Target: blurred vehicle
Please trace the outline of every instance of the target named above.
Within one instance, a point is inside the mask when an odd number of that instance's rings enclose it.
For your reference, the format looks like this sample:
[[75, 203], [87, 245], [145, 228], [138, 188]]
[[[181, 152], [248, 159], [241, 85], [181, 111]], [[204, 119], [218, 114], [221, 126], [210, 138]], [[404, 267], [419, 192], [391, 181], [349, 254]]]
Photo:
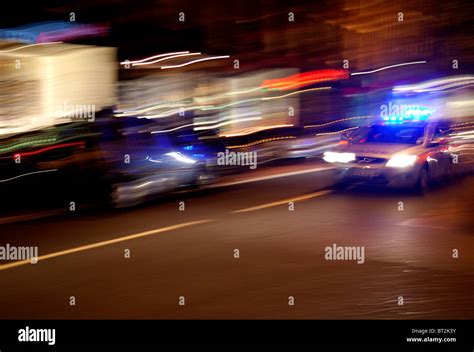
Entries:
[[32, 204], [35, 199], [46, 205], [54, 201], [56, 205], [67, 206], [73, 201], [78, 207], [96, 205], [105, 203], [117, 207], [131, 206], [152, 198], [162, 193], [186, 187], [196, 187], [207, 181], [204, 152], [195, 153], [191, 150], [192, 146], [181, 147], [167, 134], [151, 134], [147, 127], [151, 120], [131, 118], [117, 118], [102, 117], [93, 122], [81, 122], [52, 127], [7, 138], [0, 141], [0, 191], [3, 208], [18, 206], [24, 207]]
[[277, 138], [273, 141], [265, 143], [261, 148], [256, 148], [260, 159], [262, 159], [262, 163], [283, 159], [301, 159], [319, 157], [323, 154], [323, 152], [337, 145], [340, 138], [339, 136], [309, 136], [305, 135], [298, 138], [280, 139]]
[[51, 127], [0, 139], [0, 190], [1, 198], [0, 207], [2, 211], [9, 211], [19, 206], [24, 208], [62, 204], [63, 206], [71, 201], [82, 203], [85, 195], [84, 188], [86, 187], [92, 194], [100, 190], [99, 178], [100, 180], [100, 159], [94, 141], [97, 137], [86, 122]]
[[221, 138], [208, 140], [209, 146], [212, 146], [213, 157], [207, 159], [207, 168], [216, 176], [244, 171], [248, 170], [249, 166], [235, 165], [219, 165], [217, 161], [217, 153], [226, 151], [238, 153], [251, 153], [256, 156], [258, 167], [278, 161], [284, 161], [301, 160], [322, 157], [323, 152], [337, 145], [340, 139], [339, 133], [332, 133], [317, 135], [313, 129], [307, 129], [303, 126], [292, 126], [264, 130], [245, 135], [235, 134], [237, 135]]
[[[28, 45], [8, 40], [0, 40], [0, 191], [4, 208], [13, 208], [14, 203], [25, 208], [33, 204], [45, 204], [54, 201], [83, 203], [87, 190], [94, 194], [101, 189], [101, 174], [102, 170], [96, 141], [99, 137], [92, 127], [94, 120], [108, 113], [117, 103], [115, 90], [117, 71], [115, 60], [116, 52], [115, 48], [53, 42], [37, 42]], [[23, 40], [30, 35], [36, 36], [25, 28]], [[7, 35], [8, 39], [18, 39], [14, 32]], [[37, 29], [49, 27], [51, 22], [35, 27]]]
[[147, 126], [151, 122], [147, 120], [131, 118], [122, 118], [102, 121], [97, 121], [95, 128], [101, 132], [97, 143], [101, 158], [103, 174], [103, 181], [109, 190], [109, 199], [113, 206], [118, 207], [132, 206], [157, 196], [159, 194], [176, 190], [185, 187], [197, 187], [207, 179], [207, 173], [204, 159], [190, 152], [189, 148], [183, 150], [166, 134], [152, 134]]
[[448, 119], [428, 119], [418, 118], [390, 117], [385, 120], [366, 127], [359, 127], [342, 135], [342, 140], [337, 147], [324, 153], [323, 160], [336, 166], [338, 174], [339, 185], [360, 184], [398, 188], [415, 188], [422, 193], [426, 192], [433, 183], [447, 179], [455, 175], [474, 171], [474, 138], [461, 138], [455, 127], [455, 123]]

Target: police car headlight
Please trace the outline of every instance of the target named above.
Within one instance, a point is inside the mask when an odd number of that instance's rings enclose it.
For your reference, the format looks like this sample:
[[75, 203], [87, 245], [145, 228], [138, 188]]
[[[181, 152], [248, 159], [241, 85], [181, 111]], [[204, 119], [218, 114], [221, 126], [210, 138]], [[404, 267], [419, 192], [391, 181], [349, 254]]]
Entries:
[[178, 152], [171, 152], [165, 154], [171, 157], [172, 157], [178, 161], [189, 164], [193, 164], [196, 163], [196, 160], [190, 158]]
[[412, 166], [414, 165], [417, 158], [417, 156], [415, 155], [410, 155], [402, 154], [400, 155], [396, 155], [394, 156], [390, 159], [389, 160], [386, 165], [388, 167], [393, 167], [400, 168]]
[[347, 153], [329, 152], [325, 152], [323, 156], [323, 160], [330, 163], [347, 163], [355, 160], [355, 154], [353, 153]]

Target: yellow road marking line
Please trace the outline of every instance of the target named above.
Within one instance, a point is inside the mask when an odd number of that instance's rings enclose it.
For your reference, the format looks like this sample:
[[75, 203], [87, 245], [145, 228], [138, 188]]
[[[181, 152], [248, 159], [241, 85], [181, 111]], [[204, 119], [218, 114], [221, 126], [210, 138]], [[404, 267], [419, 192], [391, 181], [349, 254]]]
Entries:
[[[142, 232], [118, 238], [113, 239], [90, 244], [76, 247], [40, 256], [36, 259], [39, 261], [53, 258], [70, 254], [88, 250], [134, 239], [148, 236], [178, 229], [191, 226], [211, 222], [216, 220], [213, 219], [206, 219], [202, 220], [194, 221], [169, 226], [152, 230]], [[31, 264], [31, 260], [21, 260], [23, 261], [18, 261], [0, 265], [0, 270], [4, 270], [23, 265]]]
[[261, 205], [243, 209], [233, 211], [230, 213], [239, 213], [253, 211], [267, 208], [284, 204], [288, 204], [289, 202], [293, 202], [306, 200], [312, 198], [325, 195], [332, 192], [331, 190], [323, 190], [298, 197], [294, 198], [290, 198], [283, 200], [273, 202]]

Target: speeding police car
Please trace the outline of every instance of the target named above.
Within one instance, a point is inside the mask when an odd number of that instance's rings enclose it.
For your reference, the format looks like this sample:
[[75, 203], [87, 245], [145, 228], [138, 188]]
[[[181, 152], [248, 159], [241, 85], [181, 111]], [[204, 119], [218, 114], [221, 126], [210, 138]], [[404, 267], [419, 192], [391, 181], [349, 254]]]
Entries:
[[336, 166], [338, 181], [338, 185], [357, 184], [379, 185], [396, 188], [415, 188], [422, 193], [426, 192], [434, 182], [447, 178], [461, 170], [461, 164], [472, 163], [474, 159], [472, 153], [464, 153], [470, 148], [465, 148], [450, 137], [452, 121], [448, 120], [429, 118], [430, 109], [415, 108], [408, 111], [402, 116], [389, 116], [382, 119], [369, 126], [358, 127], [341, 135], [342, 139], [338, 146], [324, 153], [323, 160]]

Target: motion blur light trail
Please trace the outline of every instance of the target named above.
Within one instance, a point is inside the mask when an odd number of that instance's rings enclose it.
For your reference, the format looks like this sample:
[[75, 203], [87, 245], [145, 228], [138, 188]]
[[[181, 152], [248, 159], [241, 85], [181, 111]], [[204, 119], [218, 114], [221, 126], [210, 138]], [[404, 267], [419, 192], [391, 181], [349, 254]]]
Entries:
[[295, 125], [291, 124], [282, 124], [280, 125], [276, 125], [262, 126], [245, 129], [237, 133], [224, 133], [219, 135], [222, 137], [228, 137], [243, 136], [247, 135], [261, 131], [272, 129], [287, 127], [291, 127]]
[[202, 108], [199, 109], [204, 110], [214, 110], [225, 109], [225, 108], [233, 106], [247, 103], [251, 102], [262, 101], [280, 99], [299, 94], [308, 93], [306, 92], [325, 90], [329, 90], [332, 88], [330, 87], [318, 87], [316, 88], [306, 89], [278, 96], [269, 97], [257, 98], [242, 100], [219, 106], [214, 106]]
[[53, 172], [58, 171], [58, 169], [48, 169], [50, 170], [45, 170], [35, 171], [23, 174], [18, 175], [7, 179], [0, 180], [0, 183], [8, 182], [13, 180], [27, 176], [39, 174]]
[[150, 60], [151, 60], [162, 57], [175, 55], [184, 54], [188, 54], [191, 52], [187, 51], [182, 51], [178, 52], [173, 52], [161, 54], [156, 55], [148, 57], [143, 59], [135, 60], [127, 60], [120, 62], [120, 65], [134, 64], [146, 62]]
[[201, 54], [200, 52], [190, 53], [189, 52], [187, 53], [179, 54], [175, 55], [167, 56], [163, 58], [147, 62], [143, 62], [133, 63], [132, 66], [136, 66], [151, 65], [173, 59], [178, 58], [190, 56], [202, 55]]
[[48, 45], [61, 44], [62, 42], [58, 41], [60, 42], [55, 42], [37, 43], [25, 45], [17, 46], [13, 48], [4, 50], [0, 50], [0, 53], [7, 53], [32, 47], [39, 46]]
[[263, 118], [261, 116], [257, 116], [255, 117], [241, 118], [233, 119], [229, 121], [222, 122], [211, 126], [199, 127], [195, 127], [194, 129], [195, 131], [199, 131], [203, 130], [219, 128], [220, 127], [239, 122], [251, 121], [260, 120]]
[[359, 128], [356, 126], [357, 127], [352, 127], [337, 131], [333, 132], [317, 133], [316, 136], [332, 135], [336, 135], [341, 133], [344, 132], [356, 129], [357, 128]]
[[214, 107], [211, 105], [203, 105], [201, 106], [194, 106], [166, 111], [160, 114], [144, 115], [139, 115], [138, 118], [146, 118], [151, 119], [169, 117], [174, 115], [178, 115], [180, 113], [199, 109], [203, 110]]
[[94, 36], [104, 36], [108, 34], [109, 26], [97, 24], [81, 24], [69, 21], [52, 21], [46, 22], [26, 25], [14, 28], [4, 29], [0, 29], [0, 39], [28, 43], [45, 43], [63, 41], [87, 37]]
[[265, 89], [274, 90], [290, 90], [299, 88], [317, 83], [325, 82], [330, 81], [343, 80], [348, 79], [349, 75], [348, 71], [343, 69], [327, 69], [323, 70], [318, 70], [296, 74], [288, 77], [275, 79], [265, 80], [259, 88]]
[[269, 100], [280, 99], [291, 96], [295, 95], [309, 92], [313, 91], [328, 90], [332, 89], [332, 87], [316, 87], [318, 88], [314, 88], [302, 90], [294, 92], [279, 96], [271, 97], [266, 97], [260, 99], [262, 100]]
[[184, 67], [190, 65], [197, 63], [206, 61], [213, 60], [223, 59], [230, 58], [230, 56], [226, 55], [222, 56], [220, 56], [208, 57], [194, 60], [180, 64], [174, 65], [162, 66], [161, 69], [168, 69]]
[[44, 148], [37, 150], [29, 152], [18, 153], [13, 156], [14, 159], [18, 156], [22, 157], [27, 156], [35, 155], [52, 150], [71, 147], [83, 147], [85, 146], [85, 142], [80, 141], [82, 142], [78, 142], [59, 144], [55, 145]]
[[459, 76], [442, 78], [431, 80], [424, 82], [409, 85], [401, 86], [395, 86], [393, 89], [394, 93], [411, 92], [421, 93], [426, 92], [432, 92], [448, 90], [452, 88], [465, 88], [470, 86], [474, 84], [474, 75], [462, 75], [464, 76]]
[[293, 136], [280, 136], [282, 137], [267, 138], [259, 140], [249, 143], [241, 145], [231, 145], [226, 148], [230, 149], [245, 148], [249, 147], [268, 142], [282, 140], [294, 139], [297, 137]]
[[[18, 11], [0, 11], [4, 29], [0, 33], [0, 85], [0, 243], [37, 245], [40, 251], [39, 263], [1, 261], [0, 313], [3, 318], [24, 319], [462, 319], [474, 318], [473, 230], [474, 158], [474, 66], [472, 18], [474, 2], [392, 1], [329, 0], [324, 2], [263, 0], [195, 1], [149, 1], [143, 2], [75, 0], [38, 2], [31, 7], [20, 1], [10, 2]], [[364, 266], [325, 258], [325, 247], [336, 245], [365, 247]], [[44, 23], [15, 27], [24, 22], [72, 16], [95, 24]], [[65, 298], [73, 295], [80, 301], [72, 310]], [[186, 296], [186, 308], [176, 303], [179, 296]], [[289, 294], [298, 302], [289, 308]], [[397, 304], [398, 297], [403, 295], [404, 305]]]
[[411, 65], [424, 64], [428, 62], [426, 61], [415, 61], [413, 62], [401, 63], [399, 64], [391, 65], [372, 70], [368, 71], [360, 72], [355, 72], [351, 73], [352, 76], [361, 75], [370, 74], [382, 71], [389, 69], [405, 66]]
[[313, 128], [324, 127], [329, 126], [334, 124], [343, 122], [348, 121], [360, 119], [365, 119], [374, 117], [371, 115], [367, 115], [365, 116], [358, 116], [345, 118], [332, 121], [326, 123], [309, 125], [305, 125], [304, 128]]

